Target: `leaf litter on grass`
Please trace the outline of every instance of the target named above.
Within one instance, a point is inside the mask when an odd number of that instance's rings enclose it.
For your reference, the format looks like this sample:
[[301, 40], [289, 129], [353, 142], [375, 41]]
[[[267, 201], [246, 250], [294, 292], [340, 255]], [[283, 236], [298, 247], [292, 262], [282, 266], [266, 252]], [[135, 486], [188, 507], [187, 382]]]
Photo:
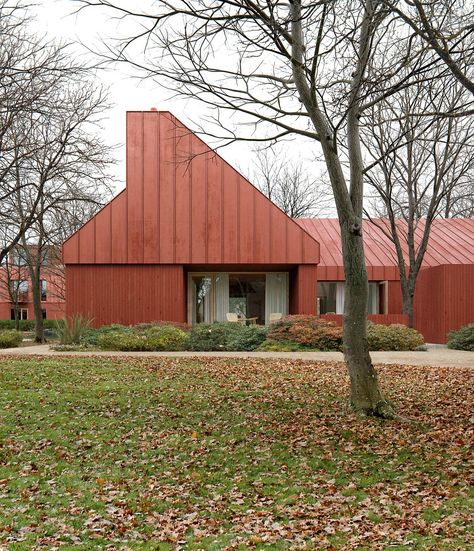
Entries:
[[98, 549], [409, 549], [468, 549], [473, 547], [473, 370], [461, 369], [382, 366], [378, 369], [383, 390], [402, 415], [413, 420], [413, 424], [362, 418], [352, 413], [347, 405], [348, 381], [343, 364], [334, 363], [256, 359], [38, 358], [0, 359], [0, 547], [13, 550], [69, 548]]

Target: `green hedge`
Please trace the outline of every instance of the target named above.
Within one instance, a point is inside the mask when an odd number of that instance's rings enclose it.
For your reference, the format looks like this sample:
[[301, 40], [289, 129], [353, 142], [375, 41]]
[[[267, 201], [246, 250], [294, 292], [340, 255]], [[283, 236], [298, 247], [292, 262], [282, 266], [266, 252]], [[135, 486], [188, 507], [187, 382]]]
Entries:
[[193, 327], [190, 332], [187, 343], [187, 349], [194, 351], [251, 351], [257, 349], [265, 340], [268, 329], [264, 326], [256, 325], [245, 326], [240, 323], [216, 322], [211, 324], [199, 324]]
[[22, 342], [23, 338], [20, 332], [13, 330], [0, 330], [0, 348], [11, 348], [18, 347], [21, 342]]
[[[35, 324], [34, 320], [19, 320], [19, 331], [33, 331], [35, 328]], [[4, 320], [0, 320], [0, 330], [15, 330], [15, 320], [8, 320], [2, 319]], [[55, 329], [56, 325], [56, 320], [43, 320], [45, 330], [46, 329]]]
[[453, 349], [470, 351], [474, 351], [474, 324], [470, 324], [462, 327], [455, 331], [451, 331], [448, 335], [448, 348]]
[[371, 351], [412, 351], [424, 345], [424, 340], [422, 335], [413, 329], [401, 324], [385, 325], [376, 324], [369, 322], [367, 329], [368, 344]]
[[124, 330], [106, 331], [101, 332], [97, 339], [97, 345], [102, 349], [106, 350], [129, 351], [175, 351], [182, 350], [187, 340], [187, 333], [178, 328], [168, 325], [153, 326], [145, 330], [136, 330], [125, 328]]

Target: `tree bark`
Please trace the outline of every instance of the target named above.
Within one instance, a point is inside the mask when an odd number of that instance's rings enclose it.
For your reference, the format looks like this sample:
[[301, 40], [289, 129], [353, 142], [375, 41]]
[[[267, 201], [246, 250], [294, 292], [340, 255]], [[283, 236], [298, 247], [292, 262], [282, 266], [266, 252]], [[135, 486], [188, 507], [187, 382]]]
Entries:
[[415, 290], [415, 284], [416, 282], [408, 280], [408, 281], [401, 280], [402, 300], [402, 313], [408, 316], [408, 327], [413, 328], [414, 324], [414, 316], [413, 309]]
[[354, 233], [354, 229], [345, 225], [340, 227], [346, 279], [344, 327], [344, 342], [343, 349], [351, 383], [351, 405], [357, 411], [370, 415], [388, 417], [392, 415], [391, 409], [381, 393], [376, 372], [373, 366], [369, 352], [367, 338], [367, 306], [368, 284], [363, 245], [362, 235]]
[[42, 312], [41, 295], [41, 283], [39, 278], [35, 277], [35, 280], [32, 279], [32, 294], [34, 311], [35, 323], [35, 342], [39, 343], [43, 343], [45, 341], [44, 336], [44, 324]]

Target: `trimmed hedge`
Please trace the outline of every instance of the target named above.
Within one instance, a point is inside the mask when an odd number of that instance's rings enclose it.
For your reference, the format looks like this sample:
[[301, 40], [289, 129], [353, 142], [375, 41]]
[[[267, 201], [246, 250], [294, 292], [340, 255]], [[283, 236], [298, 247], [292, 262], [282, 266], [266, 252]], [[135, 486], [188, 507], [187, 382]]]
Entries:
[[251, 351], [257, 349], [265, 340], [268, 330], [265, 326], [253, 325], [245, 326], [240, 323], [218, 322], [210, 324], [199, 324], [193, 327], [190, 332], [187, 343], [187, 349], [194, 351]]
[[372, 351], [413, 351], [424, 345], [424, 341], [423, 336], [414, 329], [408, 327], [400, 324], [387, 325], [375, 324], [368, 321], [367, 333], [369, 348]]
[[469, 324], [462, 327], [455, 331], [449, 332], [448, 337], [448, 342], [447, 344], [448, 348], [453, 349], [470, 351], [474, 351], [474, 324]]
[[[34, 320], [19, 320], [19, 331], [34, 331], [35, 327], [35, 323]], [[15, 324], [15, 320], [10, 320], [0, 319], [0, 330], [16, 330]], [[43, 320], [44, 328], [47, 329], [56, 329], [56, 320]]]
[[171, 325], [163, 325], [161, 326], [153, 326], [148, 329], [143, 331], [125, 328], [125, 330], [119, 331], [105, 331], [100, 334], [97, 339], [97, 345], [102, 349], [106, 350], [129, 351], [175, 351], [182, 350], [187, 339], [187, 333]]
[[342, 329], [334, 322], [318, 318], [319, 317], [308, 315], [290, 315], [271, 324], [267, 337], [270, 340], [296, 343], [300, 346], [324, 351], [337, 350], [341, 350], [342, 346]]
[[21, 333], [15, 330], [2, 330], [0, 333], [0, 348], [11, 348], [18, 347], [21, 343], [23, 339]]
[[90, 327], [81, 335], [80, 340], [80, 345], [91, 346], [98, 346], [98, 342], [101, 335], [112, 333], [129, 333], [133, 330], [129, 327], [118, 324], [114, 324], [107, 326], [102, 326], [99, 328], [94, 328]]

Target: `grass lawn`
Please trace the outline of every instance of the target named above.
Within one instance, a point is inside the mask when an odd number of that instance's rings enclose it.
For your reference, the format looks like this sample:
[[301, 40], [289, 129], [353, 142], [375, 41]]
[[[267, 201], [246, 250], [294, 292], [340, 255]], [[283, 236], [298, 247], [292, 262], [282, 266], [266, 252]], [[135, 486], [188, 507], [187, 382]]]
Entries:
[[166, 549], [392, 549], [474, 549], [473, 515], [474, 505], [472, 484], [474, 370], [386, 366], [380, 368], [382, 385], [400, 412], [417, 423], [384, 422], [356, 417], [346, 406], [347, 380], [343, 365], [281, 360], [190, 359], [34, 358], [0, 358], [0, 549], [22, 550], [51, 549], [157, 550]]

